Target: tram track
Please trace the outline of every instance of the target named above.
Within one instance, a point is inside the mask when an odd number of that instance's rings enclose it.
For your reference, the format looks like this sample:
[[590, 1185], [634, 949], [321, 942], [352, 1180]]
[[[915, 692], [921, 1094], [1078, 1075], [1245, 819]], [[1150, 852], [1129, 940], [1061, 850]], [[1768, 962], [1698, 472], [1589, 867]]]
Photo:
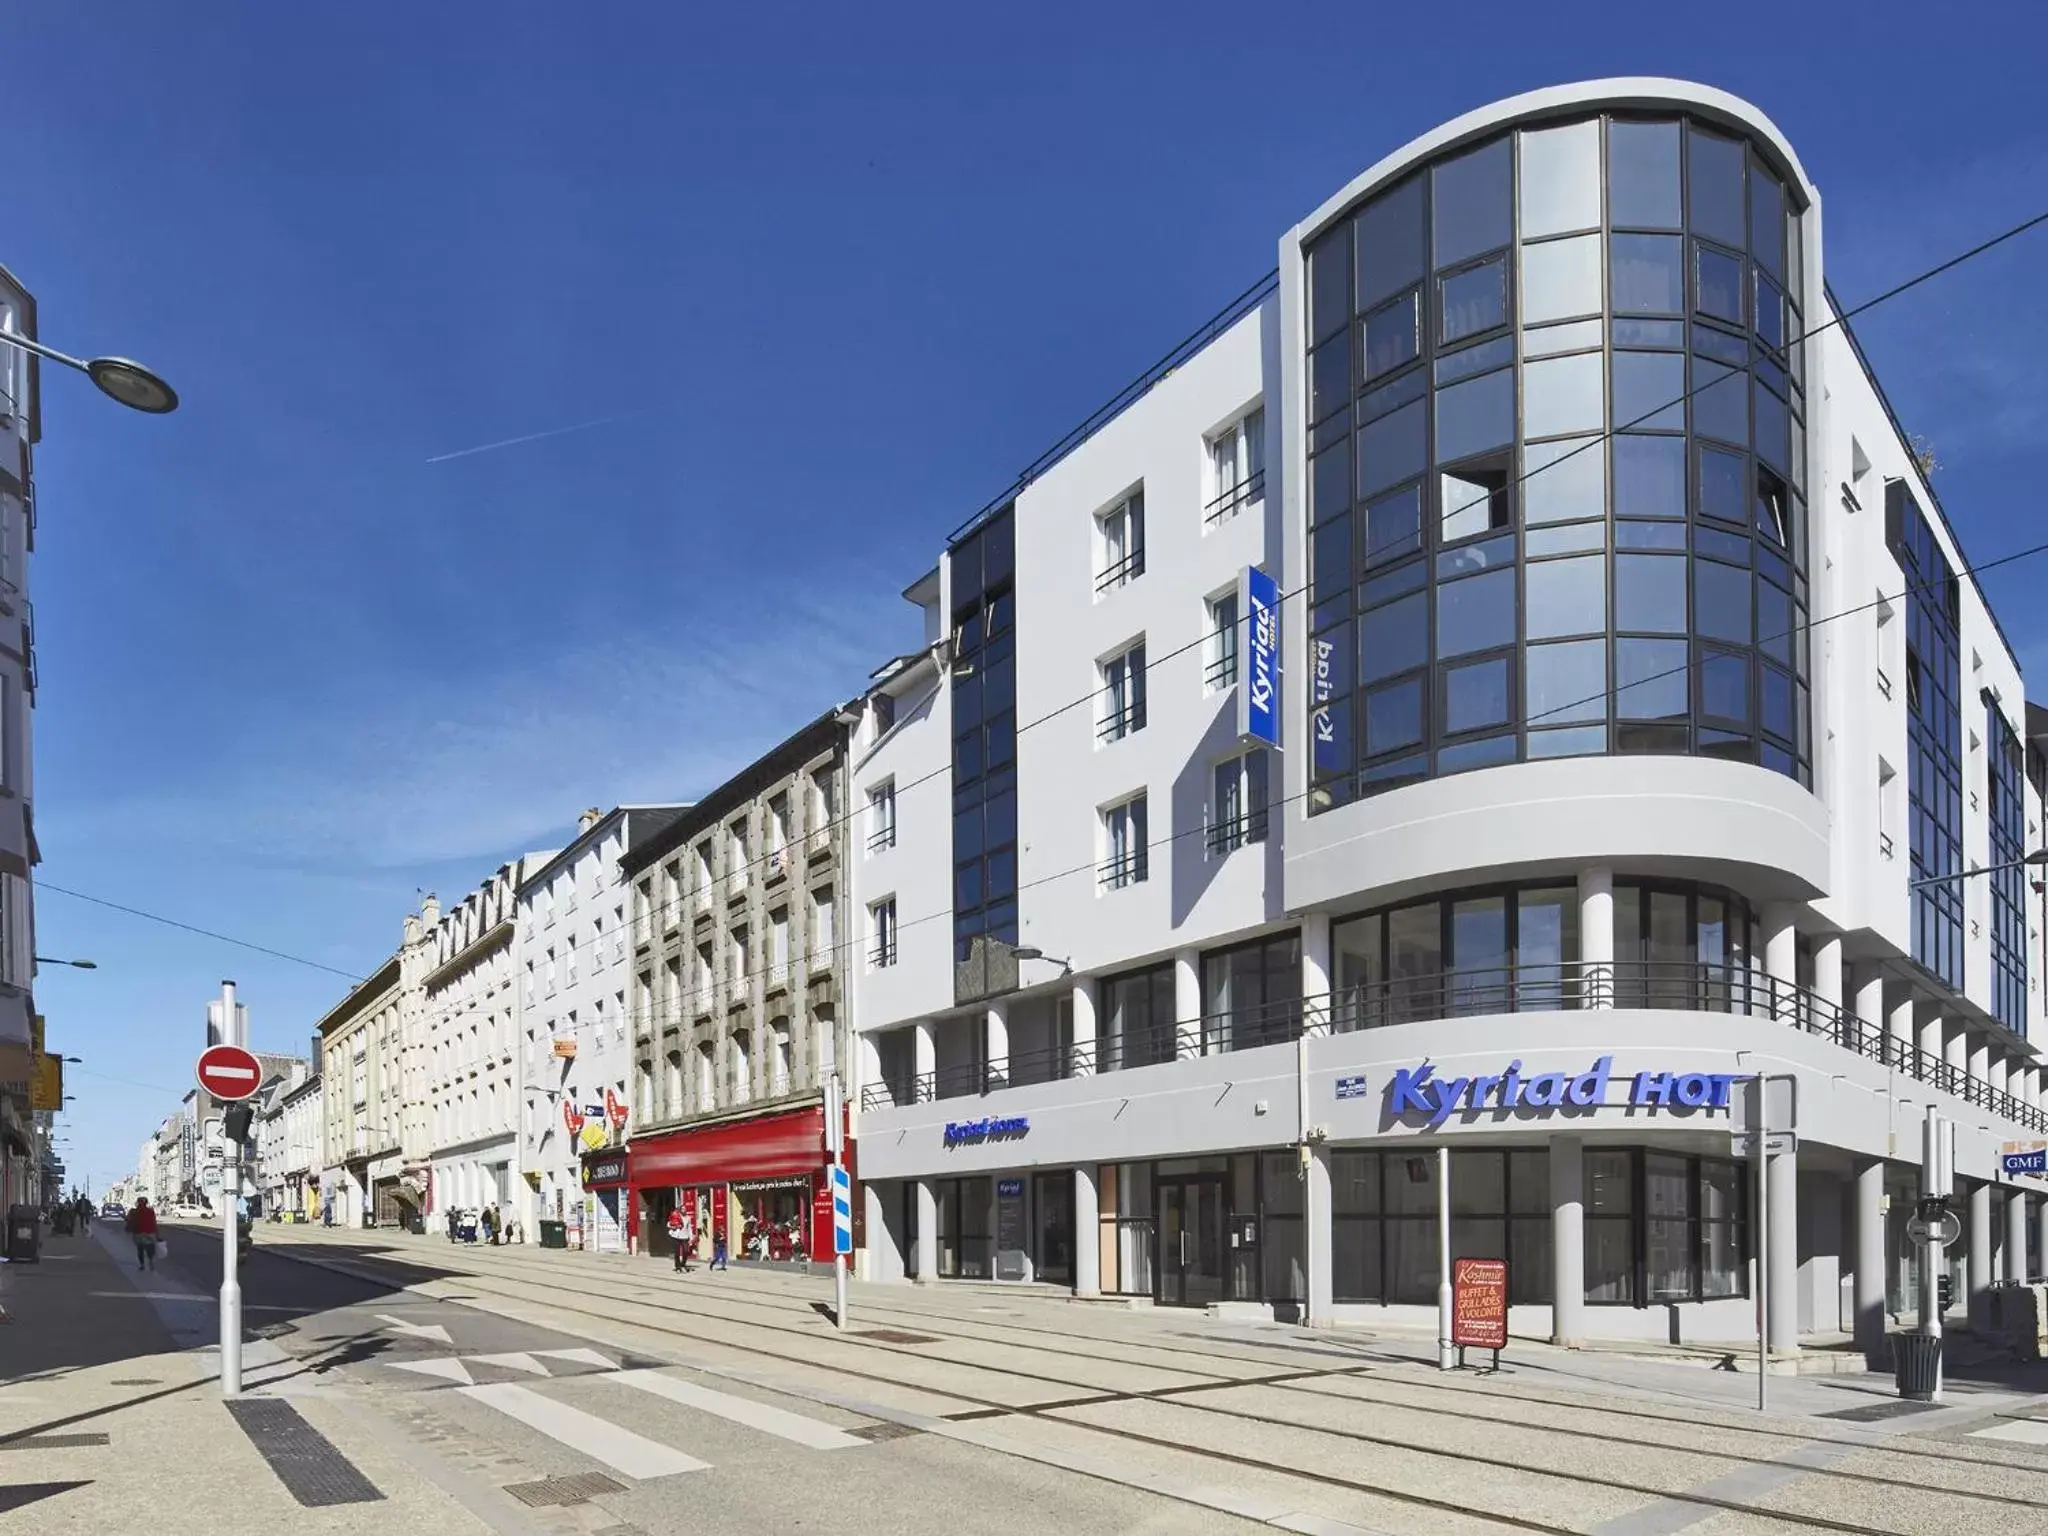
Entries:
[[[1193, 1395], [1240, 1386], [1299, 1390], [1314, 1378], [1387, 1379], [1370, 1366], [1279, 1374], [1279, 1380], [1217, 1378], [1183, 1386], [1121, 1392], [1034, 1372], [957, 1361], [877, 1340], [859, 1340], [865, 1349], [959, 1369], [1068, 1387], [1088, 1395], [1019, 1406], [968, 1391], [922, 1386], [888, 1374], [819, 1360], [811, 1355], [716, 1339], [645, 1316], [624, 1317], [591, 1305], [592, 1287], [562, 1285], [540, 1279], [465, 1270], [435, 1276], [468, 1283], [506, 1279], [512, 1286], [569, 1296], [566, 1302], [544, 1301], [497, 1284], [475, 1286], [493, 1297], [630, 1326], [650, 1332], [974, 1405], [960, 1420], [1028, 1419], [1381, 1498], [1533, 1531], [1581, 1533], [1574, 1529], [1322, 1470], [1278, 1467], [1270, 1460], [1069, 1415], [1086, 1407], [1152, 1401], [1294, 1433], [1321, 1435], [1359, 1445], [1533, 1478], [1650, 1497], [1799, 1527], [1868, 1536], [1914, 1536], [1914, 1527], [1889, 1528], [1711, 1494], [1700, 1488], [1658, 1488], [1634, 1478], [1581, 1470], [1562, 1471], [1492, 1455], [1195, 1401]], [[1978, 1489], [1931, 1487], [1923, 1481], [1720, 1450], [1706, 1451], [1551, 1425], [1521, 1424], [1528, 1432], [1674, 1452], [1708, 1461], [1793, 1469], [1799, 1474], [2039, 1510], [2044, 1500]], [[668, 1310], [709, 1323], [826, 1343], [814, 1330], [678, 1306], [673, 1292], [660, 1292]], [[1804, 1446], [1827, 1445], [1854, 1451], [1889, 1451], [1890, 1444], [1846, 1437], [1759, 1430]], [[393, 1270], [425, 1268], [415, 1261], [348, 1250], [354, 1261]], [[1969, 1466], [2039, 1473], [2000, 1458], [1941, 1457]], [[1459, 1416], [1428, 1406], [1388, 1405], [1428, 1414]], [[594, 1299], [631, 1303], [634, 1296], [604, 1295]], [[1178, 1375], [1212, 1374], [1181, 1368]]]

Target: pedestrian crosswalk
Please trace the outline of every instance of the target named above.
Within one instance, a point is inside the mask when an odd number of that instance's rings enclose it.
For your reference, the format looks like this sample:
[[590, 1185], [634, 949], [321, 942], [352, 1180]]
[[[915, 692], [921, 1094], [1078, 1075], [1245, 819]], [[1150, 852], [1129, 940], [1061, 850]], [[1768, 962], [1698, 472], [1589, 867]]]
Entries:
[[632, 1479], [643, 1480], [681, 1473], [709, 1470], [709, 1464], [588, 1412], [514, 1383], [461, 1387], [459, 1392]]
[[2021, 1417], [2007, 1420], [1996, 1425], [1974, 1431], [1971, 1438], [1981, 1438], [2048, 1448], [2048, 1420]]
[[717, 1391], [652, 1370], [624, 1371], [608, 1379], [618, 1384], [640, 1390], [813, 1449], [830, 1450], [856, 1447], [868, 1443], [835, 1427], [773, 1405]]
[[619, 1369], [619, 1361], [587, 1347], [389, 1360], [382, 1363], [391, 1368], [468, 1387], [503, 1378], [508, 1373], [545, 1378]]

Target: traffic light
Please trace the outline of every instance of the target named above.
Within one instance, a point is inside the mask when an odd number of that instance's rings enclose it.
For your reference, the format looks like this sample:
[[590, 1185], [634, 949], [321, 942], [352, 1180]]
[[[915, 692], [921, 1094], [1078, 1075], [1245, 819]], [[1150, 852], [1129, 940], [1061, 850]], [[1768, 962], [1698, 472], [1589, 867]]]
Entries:
[[246, 1144], [249, 1140], [253, 1122], [253, 1109], [244, 1103], [227, 1107], [224, 1113], [224, 1134], [226, 1139], [237, 1144]]
[[1953, 1300], [1953, 1279], [1949, 1274], [1943, 1273], [1938, 1280], [1938, 1296], [1940, 1309], [1945, 1313], [1951, 1308]]

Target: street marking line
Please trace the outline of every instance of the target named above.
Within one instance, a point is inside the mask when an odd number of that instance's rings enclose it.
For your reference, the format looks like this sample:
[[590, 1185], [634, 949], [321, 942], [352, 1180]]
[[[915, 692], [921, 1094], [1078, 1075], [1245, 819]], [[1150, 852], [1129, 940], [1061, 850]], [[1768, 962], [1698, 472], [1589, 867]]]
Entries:
[[388, 1361], [384, 1363], [392, 1367], [452, 1381], [464, 1386], [475, 1385], [474, 1378], [459, 1359], [438, 1358], [416, 1361]]
[[709, 1470], [709, 1464], [520, 1385], [507, 1383], [458, 1387], [459, 1393], [494, 1409], [569, 1448], [598, 1461], [631, 1478], [644, 1480], [680, 1473]]
[[868, 1443], [834, 1426], [767, 1404], [717, 1391], [649, 1369], [611, 1373], [609, 1380], [820, 1451], [858, 1447]]
[[446, 1328], [436, 1324], [414, 1324], [389, 1314], [375, 1314], [376, 1318], [390, 1330], [409, 1336], [421, 1338], [452, 1345], [452, 1340]]
[[1973, 1438], [1983, 1438], [2032, 1445], [2048, 1446], [2048, 1421], [2021, 1419], [1971, 1432]]
[[535, 1357], [543, 1359], [558, 1359], [566, 1362], [585, 1364], [604, 1370], [617, 1370], [618, 1362], [590, 1348], [566, 1348], [562, 1349], [538, 1350], [529, 1352]]
[[465, 1356], [463, 1360], [470, 1364], [484, 1364], [546, 1378], [552, 1373], [529, 1353], [521, 1352], [507, 1352], [503, 1353]]

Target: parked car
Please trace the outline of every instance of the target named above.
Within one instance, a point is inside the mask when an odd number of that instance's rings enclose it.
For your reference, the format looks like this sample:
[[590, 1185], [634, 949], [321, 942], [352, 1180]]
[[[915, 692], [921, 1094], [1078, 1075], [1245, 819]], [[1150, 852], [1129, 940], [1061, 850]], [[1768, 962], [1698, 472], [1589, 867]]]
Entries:
[[170, 1220], [195, 1221], [208, 1219], [213, 1213], [200, 1205], [180, 1203], [169, 1206], [165, 1214]]
[[112, 1201], [101, 1206], [100, 1215], [102, 1219], [113, 1220], [121, 1220], [125, 1215], [125, 1209]]

